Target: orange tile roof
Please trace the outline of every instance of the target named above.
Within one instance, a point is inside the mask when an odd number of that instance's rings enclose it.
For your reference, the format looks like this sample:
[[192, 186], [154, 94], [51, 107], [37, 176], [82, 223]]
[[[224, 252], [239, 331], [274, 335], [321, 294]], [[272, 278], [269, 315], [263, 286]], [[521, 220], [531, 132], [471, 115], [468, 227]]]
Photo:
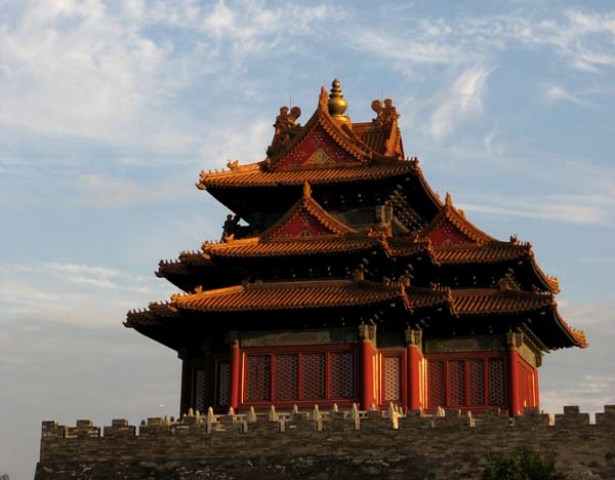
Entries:
[[370, 237], [350, 235], [342, 237], [330, 236], [309, 237], [305, 239], [300, 239], [272, 241], [264, 241], [256, 237], [238, 240], [228, 243], [204, 244], [203, 249], [205, 254], [211, 257], [268, 257], [329, 254], [348, 253], [367, 250], [377, 247], [380, 242], [378, 238]]
[[[354, 307], [359, 307], [388, 302], [398, 302], [411, 314], [412, 310], [442, 306], [448, 308], [452, 315], [490, 316], [497, 315], [512, 315], [551, 312], [554, 317], [545, 317], [545, 321], [552, 322], [550, 328], [560, 332], [574, 344], [581, 347], [588, 346], [583, 331], [573, 329], [559, 316], [553, 295], [546, 293], [537, 293], [505, 289], [452, 289], [445, 287], [424, 288], [418, 287], [403, 287], [397, 283], [385, 284], [362, 280], [319, 280], [307, 281], [255, 283], [205, 291], [198, 290], [194, 293], [173, 295], [170, 302], [149, 304], [149, 310], [128, 312], [126, 326], [131, 327], [158, 324], [157, 318], [180, 318], [183, 312], [239, 312]], [[544, 326], [533, 324], [532, 329]], [[557, 343], [555, 349], [563, 346]]]
[[353, 123], [352, 128], [353, 132], [374, 152], [380, 155], [387, 156], [394, 156], [398, 155], [400, 158], [404, 158], [403, 149], [399, 146], [401, 151], [397, 155], [394, 151], [396, 145], [396, 141], [400, 140], [401, 136], [396, 122], [378, 128], [373, 122], [364, 122], [362, 123]]
[[320, 281], [259, 283], [242, 285], [184, 295], [177, 295], [172, 298], [172, 306], [180, 310], [188, 310], [205, 312], [265, 310], [274, 310], [362, 306], [378, 303], [404, 299], [405, 295], [398, 286], [389, 286], [368, 281], [338, 280], [326, 280]]
[[411, 174], [416, 176], [420, 171], [417, 162], [410, 160], [398, 160], [389, 162], [368, 165], [352, 166], [340, 166], [336, 168], [303, 169], [267, 172], [262, 162], [255, 164], [264, 168], [249, 168], [244, 170], [242, 166], [232, 170], [211, 173], [201, 172], [199, 181], [197, 185], [200, 189], [246, 187], [300, 186], [307, 182], [313, 185], [331, 184], [361, 181], [372, 181]]
[[492, 263], [504, 262], [526, 257], [530, 258], [530, 248], [528, 244], [512, 244], [508, 242], [503, 242], [496, 241], [484, 244], [458, 244], [446, 246], [433, 246], [433, 253], [434, 260], [441, 264]]
[[503, 291], [496, 289], [457, 289], [452, 291], [453, 304], [452, 302], [453, 311], [458, 314], [484, 315], [495, 314], [511, 314], [534, 311], [544, 309], [551, 309], [556, 308], [556, 304], [553, 295], [547, 293], [543, 294], [521, 291]]

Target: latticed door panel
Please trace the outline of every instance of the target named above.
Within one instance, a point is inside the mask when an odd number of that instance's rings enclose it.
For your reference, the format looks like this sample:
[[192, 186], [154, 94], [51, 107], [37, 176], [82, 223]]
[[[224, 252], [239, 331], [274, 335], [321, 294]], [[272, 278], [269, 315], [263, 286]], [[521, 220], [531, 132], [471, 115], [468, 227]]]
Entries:
[[428, 365], [428, 394], [429, 406], [433, 408], [441, 406], [442, 407], [446, 406], [445, 374], [445, 361], [430, 361]]
[[207, 408], [206, 402], [207, 384], [207, 375], [205, 370], [200, 369], [196, 371], [195, 376], [194, 401], [194, 408], [202, 412]]
[[400, 402], [402, 399], [402, 384], [401, 379], [402, 371], [401, 356], [385, 356], [383, 359], [383, 399], [385, 403], [394, 402]]
[[485, 392], [484, 359], [473, 359], [468, 361], [468, 384], [469, 406], [485, 406]]
[[218, 365], [218, 374], [217, 397], [217, 402], [219, 406], [226, 406], [230, 405], [230, 364], [227, 362], [219, 362]]
[[505, 406], [507, 397], [504, 359], [497, 358], [499, 359], [488, 359], [488, 402], [489, 406]]
[[245, 398], [246, 402], [257, 402], [270, 401], [271, 379], [271, 359], [269, 355], [246, 355]]
[[305, 400], [311, 400], [324, 399], [326, 391], [325, 386], [326, 364], [326, 355], [323, 353], [305, 353], [301, 355], [302, 359], [301, 381], [302, 387], [301, 394], [301, 398]]
[[330, 391], [329, 395], [330, 399], [353, 399], [355, 395], [354, 368], [354, 356], [353, 352], [331, 352], [329, 355], [329, 366], [330, 376], [329, 387]]
[[465, 362], [462, 360], [453, 360], [448, 362], [448, 405], [453, 406], [462, 406], [466, 404], [465, 387], [466, 383], [465, 378]]
[[483, 357], [474, 356], [469, 358], [444, 358], [428, 359], [428, 392], [429, 408], [444, 407], [477, 407], [494, 406], [501, 407], [506, 405], [506, 390], [505, 363], [503, 358]]
[[285, 354], [274, 356], [274, 400], [279, 401], [289, 401], [298, 399], [298, 356], [295, 354]]

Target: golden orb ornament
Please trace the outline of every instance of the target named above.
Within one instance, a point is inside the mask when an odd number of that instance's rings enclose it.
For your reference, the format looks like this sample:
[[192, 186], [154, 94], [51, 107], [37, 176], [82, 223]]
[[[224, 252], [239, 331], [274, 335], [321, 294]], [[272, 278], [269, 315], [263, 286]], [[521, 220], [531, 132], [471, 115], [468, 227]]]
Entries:
[[336, 121], [349, 124], [351, 119], [345, 115], [348, 105], [347, 101], [345, 100], [341, 88], [341, 82], [336, 78], [332, 83], [332, 87], [330, 91], [328, 106], [328, 112]]

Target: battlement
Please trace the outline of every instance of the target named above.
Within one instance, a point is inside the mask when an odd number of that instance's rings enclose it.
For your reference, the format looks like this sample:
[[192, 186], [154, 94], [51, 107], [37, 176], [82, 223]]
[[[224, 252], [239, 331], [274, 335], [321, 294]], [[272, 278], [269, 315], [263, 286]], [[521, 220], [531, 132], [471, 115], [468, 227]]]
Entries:
[[[474, 416], [455, 410], [439, 410], [435, 416], [419, 412], [403, 412], [392, 404], [387, 411], [361, 411], [357, 409], [321, 411], [317, 406], [307, 411], [278, 412], [272, 407], [270, 411], [222, 414], [191, 412], [180, 419], [166, 418], [149, 418], [136, 427], [124, 419], [114, 419], [109, 426], [97, 427], [89, 420], [78, 420], [74, 427], [63, 426], [54, 421], [43, 421], [40, 459], [36, 480], [69, 478], [68, 472], [89, 472], [82, 478], [105, 479], [104, 472], [125, 472], [117, 478], [135, 479], [148, 478], [152, 471], [165, 471], [165, 478], [179, 478], [179, 470], [185, 479], [218, 478], [214, 472], [233, 472], [233, 478], [247, 478], [251, 475], [273, 478], [312, 478], [320, 471], [335, 472], [338, 478], [353, 478], [361, 471], [370, 478], [369, 472], [380, 478], [406, 478], [409, 470], [426, 474], [433, 471], [437, 478], [477, 478], [488, 456], [508, 453], [521, 445], [527, 445], [555, 458], [558, 466], [574, 478], [591, 473], [596, 478], [615, 478], [615, 405], [604, 406], [604, 412], [596, 414], [596, 424], [590, 424], [589, 414], [580, 412], [577, 406], [564, 407], [564, 412], [553, 417], [534, 409], [526, 409], [524, 414], [511, 418], [504, 412], [493, 410]], [[213, 476], [198, 476], [204, 467]]]

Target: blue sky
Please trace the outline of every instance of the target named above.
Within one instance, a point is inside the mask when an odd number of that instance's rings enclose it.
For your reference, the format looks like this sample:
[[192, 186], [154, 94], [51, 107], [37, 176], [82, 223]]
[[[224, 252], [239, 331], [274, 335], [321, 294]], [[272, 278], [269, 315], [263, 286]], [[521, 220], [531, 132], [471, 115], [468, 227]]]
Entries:
[[126, 311], [169, 296], [174, 290], [153, 275], [159, 261], [218, 238], [227, 211], [194, 187], [201, 169], [224, 168], [228, 159], [246, 163], [263, 160], [279, 107], [290, 102], [303, 108], [304, 122], [315, 108], [320, 87], [340, 77], [353, 120], [371, 120], [370, 100], [391, 96], [399, 110], [406, 154], [419, 157], [427, 180], [442, 196], [448, 191], [476, 226], [503, 240], [513, 234], [531, 242], [541, 267], [561, 280], [560, 312], [574, 326], [586, 330], [591, 348], [560, 351], [548, 355], [541, 370], [542, 407], [555, 414], [566, 404], [577, 404], [590, 413], [615, 400], [614, 345], [615, 299], [615, 162], [615, 8], [611, 2], [523, 1], [464, 2], [392, 1], [380, 6], [360, 1], [325, 2], [153, 0], [0, 0], [0, 305], [0, 471], [18, 480], [32, 478], [43, 418], [71, 424], [78, 418], [91, 418], [101, 426], [121, 416], [135, 423], [148, 416], [177, 415], [180, 365], [173, 352], [122, 327]]

